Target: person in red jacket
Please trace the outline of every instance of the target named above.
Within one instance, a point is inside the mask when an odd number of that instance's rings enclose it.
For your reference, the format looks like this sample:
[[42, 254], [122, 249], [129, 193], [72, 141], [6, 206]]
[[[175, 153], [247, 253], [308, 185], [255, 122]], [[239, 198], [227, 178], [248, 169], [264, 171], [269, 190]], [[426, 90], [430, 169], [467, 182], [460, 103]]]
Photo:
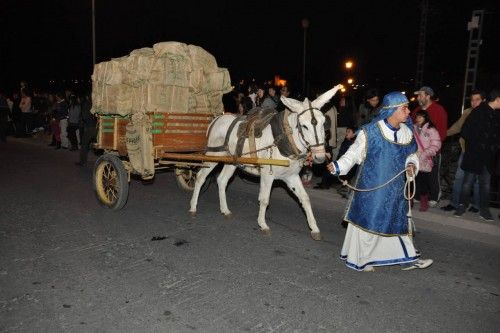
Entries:
[[[413, 94], [417, 95], [418, 106], [412, 111], [412, 118], [415, 122], [415, 115], [418, 111], [422, 110], [427, 112], [431, 120], [438, 132], [442, 143], [446, 139], [448, 124], [448, 115], [446, 111], [442, 106], [431, 98], [434, 97], [434, 93], [433, 89], [427, 86], [423, 86]], [[429, 207], [436, 207], [441, 195], [440, 178], [439, 172], [441, 164], [441, 154], [439, 151], [433, 158], [433, 166], [430, 177], [431, 179], [431, 186], [429, 196]]]

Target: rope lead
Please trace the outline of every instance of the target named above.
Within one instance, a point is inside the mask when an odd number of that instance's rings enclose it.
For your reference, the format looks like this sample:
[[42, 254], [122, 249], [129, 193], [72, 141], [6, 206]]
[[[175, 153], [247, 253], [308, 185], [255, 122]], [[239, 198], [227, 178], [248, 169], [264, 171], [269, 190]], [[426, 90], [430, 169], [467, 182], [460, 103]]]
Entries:
[[[415, 176], [411, 176], [406, 179], [404, 187], [404, 197], [408, 202], [408, 215], [407, 213], [408, 221], [408, 229], [410, 237], [412, 237], [416, 229], [412, 219], [412, 211], [411, 202], [414, 197], [416, 189]], [[353, 186], [349, 184], [347, 180], [341, 180], [338, 174], [337, 176], [342, 185], [347, 187], [355, 191], [360, 192], [364, 192], [373, 191], [381, 188], [387, 185], [393, 181], [402, 174], [406, 172], [406, 168], [405, 168], [389, 180], [381, 185], [372, 188], [364, 189], [360, 189]]]

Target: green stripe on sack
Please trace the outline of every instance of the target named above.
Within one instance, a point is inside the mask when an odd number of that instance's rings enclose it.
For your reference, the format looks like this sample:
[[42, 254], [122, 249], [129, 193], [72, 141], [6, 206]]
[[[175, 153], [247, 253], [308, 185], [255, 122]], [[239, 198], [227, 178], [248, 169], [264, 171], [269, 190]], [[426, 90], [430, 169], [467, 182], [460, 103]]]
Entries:
[[153, 122], [152, 125], [154, 127], [163, 127], [164, 123], [162, 122]]
[[114, 127], [114, 122], [102, 122], [102, 126], [105, 127]]
[[162, 130], [158, 129], [155, 129], [151, 130], [151, 133], [156, 134], [161, 134], [162, 132]]
[[160, 114], [155, 114], [153, 115], [154, 119], [163, 119], [165, 118], [164, 115]]
[[105, 133], [113, 133], [114, 131], [114, 129], [102, 129], [102, 132]]

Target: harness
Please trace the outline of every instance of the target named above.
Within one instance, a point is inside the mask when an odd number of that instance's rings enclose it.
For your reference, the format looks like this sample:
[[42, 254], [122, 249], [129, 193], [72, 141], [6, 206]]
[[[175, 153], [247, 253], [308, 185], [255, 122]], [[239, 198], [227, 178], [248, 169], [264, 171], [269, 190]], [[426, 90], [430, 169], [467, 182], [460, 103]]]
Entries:
[[[272, 117], [266, 122], [265, 126], [270, 125], [274, 139], [272, 144], [255, 150], [255, 135], [248, 135], [253, 133], [253, 129], [245, 131], [238, 131], [238, 140], [236, 150], [233, 155], [229, 150], [229, 139], [233, 131], [237, 124], [247, 120], [247, 116], [238, 116], [233, 120], [227, 130], [224, 142], [222, 145], [214, 147], [207, 147], [205, 152], [226, 152], [233, 156], [235, 160], [239, 157], [245, 155], [253, 155], [257, 152], [269, 149], [276, 146], [282, 155], [292, 159], [302, 159], [306, 157], [306, 153], [301, 153], [293, 137], [293, 131], [288, 121], [289, 116], [291, 112], [287, 108], [283, 112], [277, 113], [273, 113]], [[318, 122], [313, 111], [318, 109], [312, 107], [310, 100], [309, 107], [297, 114], [296, 118], [297, 128], [304, 147], [308, 150], [317, 147], [323, 146], [325, 142], [319, 142], [317, 127]], [[302, 125], [299, 118], [308, 111], [311, 115], [311, 123], [313, 126], [315, 140], [314, 144], [309, 143], [304, 136]], [[243, 144], [246, 139], [250, 140], [249, 145], [251, 150], [247, 152], [242, 152]], [[207, 136], [209, 136], [214, 125], [220, 117], [213, 121], [208, 130]], [[247, 127], [254, 125], [251, 122]]]
[[[297, 115], [297, 125], [299, 133], [302, 139], [305, 143], [306, 144], [305, 146], [309, 148], [321, 146], [325, 145], [324, 144], [324, 142], [320, 143], [319, 140], [316, 126], [318, 122], [314, 115], [314, 110], [318, 110], [319, 112], [319, 109], [315, 108], [313, 108], [310, 101], [309, 102], [309, 108], [305, 110], [298, 114]], [[300, 116], [307, 112], [308, 111], [310, 111], [311, 115], [311, 123], [313, 126], [316, 144], [312, 145], [305, 139], [300, 121]]]

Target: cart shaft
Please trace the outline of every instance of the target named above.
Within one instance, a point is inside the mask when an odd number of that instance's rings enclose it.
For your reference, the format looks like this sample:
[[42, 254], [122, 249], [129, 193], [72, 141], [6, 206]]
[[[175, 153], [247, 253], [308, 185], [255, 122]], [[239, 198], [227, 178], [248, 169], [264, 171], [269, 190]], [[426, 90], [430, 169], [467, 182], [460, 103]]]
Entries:
[[210, 162], [222, 162], [230, 164], [244, 164], [267, 165], [271, 165], [288, 167], [290, 163], [288, 160], [276, 159], [252, 158], [242, 157], [234, 158], [230, 156], [210, 156], [199, 154], [192, 154], [170, 153], [166, 153], [161, 154], [161, 157], [166, 159], [183, 160], [199, 161]]

